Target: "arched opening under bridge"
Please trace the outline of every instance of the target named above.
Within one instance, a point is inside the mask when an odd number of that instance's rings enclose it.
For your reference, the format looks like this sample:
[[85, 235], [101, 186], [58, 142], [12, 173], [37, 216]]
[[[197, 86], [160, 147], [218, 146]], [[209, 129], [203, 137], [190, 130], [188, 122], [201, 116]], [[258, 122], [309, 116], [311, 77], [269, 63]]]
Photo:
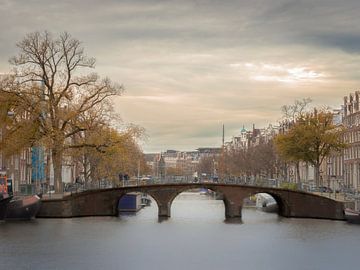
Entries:
[[259, 193], [254, 193], [247, 197], [243, 200], [242, 215], [242, 221], [246, 223], [247, 222], [253, 222], [271, 220], [275, 219], [279, 219], [281, 213], [282, 213], [284, 206], [284, 202], [282, 198], [275, 194], [264, 192], [257, 192]]
[[226, 210], [226, 201], [222, 193], [212, 189], [205, 187], [190, 189], [185, 189], [178, 193], [176, 195], [170, 202], [171, 214], [171, 218], [177, 220], [190, 220], [194, 221], [199, 220], [206, 220], [210, 222], [213, 221], [217, 222], [225, 217]]

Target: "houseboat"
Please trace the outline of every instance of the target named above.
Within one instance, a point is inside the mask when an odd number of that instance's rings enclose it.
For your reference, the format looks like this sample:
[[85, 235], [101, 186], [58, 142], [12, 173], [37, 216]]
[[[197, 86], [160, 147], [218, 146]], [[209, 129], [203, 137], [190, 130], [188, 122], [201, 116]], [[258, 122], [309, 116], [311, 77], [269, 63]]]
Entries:
[[118, 211], [121, 212], [135, 212], [139, 211], [142, 207], [142, 197], [141, 193], [137, 192], [132, 192], [126, 194], [121, 197], [118, 203]]
[[40, 197], [37, 195], [21, 197], [14, 197], [8, 194], [7, 183], [7, 178], [5, 174], [0, 177], [0, 219], [3, 220], [28, 220], [34, 218], [40, 209], [41, 201]]
[[6, 212], [9, 204], [12, 199], [12, 196], [10, 196], [6, 193], [0, 193], [0, 220], [4, 220], [5, 216], [6, 216]]

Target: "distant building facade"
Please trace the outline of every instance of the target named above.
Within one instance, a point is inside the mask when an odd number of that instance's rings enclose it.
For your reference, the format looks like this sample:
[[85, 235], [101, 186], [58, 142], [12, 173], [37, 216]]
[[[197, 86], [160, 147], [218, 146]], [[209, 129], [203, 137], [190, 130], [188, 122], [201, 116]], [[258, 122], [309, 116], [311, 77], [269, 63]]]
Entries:
[[265, 128], [260, 128], [262, 129], [255, 128], [255, 125], [253, 125], [252, 130], [246, 130], [244, 126], [243, 126], [238, 135], [233, 137], [231, 141], [225, 143], [225, 149], [229, 150], [233, 149], [238, 150], [242, 149], [243, 150], [249, 149], [247, 148], [258, 145], [262, 143], [266, 143], [273, 139], [279, 132], [280, 128], [280, 127], [269, 124], [269, 126]]
[[199, 148], [194, 151], [186, 151], [168, 150], [162, 153], [156, 154], [144, 154], [147, 161], [147, 165], [152, 168], [152, 172], [153, 176], [158, 177], [163, 177], [168, 175], [169, 170], [178, 174], [178, 175], [191, 177], [197, 172], [198, 164], [202, 158], [213, 157], [218, 157], [221, 153], [221, 148], [212, 147], [203, 148]]
[[348, 96], [344, 97], [344, 101], [343, 108], [344, 112], [343, 121], [344, 129], [345, 127], [344, 141], [348, 143], [349, 147], [344, 150], [343, 159], [344, 157], [344, 185], [349, 188], [356, 190], [360, 190], [360, 110], [359, 105], [360, 92], [356, 91], [355, 93], [352, 93]]

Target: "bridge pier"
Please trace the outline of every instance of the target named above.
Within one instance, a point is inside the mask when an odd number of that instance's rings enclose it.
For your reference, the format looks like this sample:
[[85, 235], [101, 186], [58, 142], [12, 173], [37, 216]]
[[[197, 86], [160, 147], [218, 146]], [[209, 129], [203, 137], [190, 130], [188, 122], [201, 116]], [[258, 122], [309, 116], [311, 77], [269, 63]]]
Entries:
[[169, 204], [159, 204], [158, 207], [158, 216], [161, 218], [167, 218], [171, 216], [171, 206], [170, 208]]
[[168, 189], [160, 190], [152, 190], [148, 192], [147, 193], [157, 202], [158, 208], [158, 217], [161, 219], [166, 219], [170, 217], [171, 215], [171, 203], [176, 196], [177, 194], [177, 189], [173, 188], [166, 188]]
[[231, 202], [227, 201], [229, 202], [225, 202], [225, 215], [226, 221], [237, 221], [237, 220], [241, 221], [242, 217], [242, 202], [240, 203], [238, 203], [230, 201]]

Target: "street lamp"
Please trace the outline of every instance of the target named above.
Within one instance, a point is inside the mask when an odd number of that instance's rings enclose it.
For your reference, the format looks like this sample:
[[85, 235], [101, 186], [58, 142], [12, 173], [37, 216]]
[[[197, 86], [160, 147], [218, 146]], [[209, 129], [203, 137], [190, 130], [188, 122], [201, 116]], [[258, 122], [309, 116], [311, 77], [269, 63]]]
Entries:
[[330, 182], [331, 170], [332, 160], [331, 162], [331, 158], [330, 156], [327, 160], [327, 170], [328, 186], [328, 191], [330, 191]]
[[334, 197], [336, 200], [336, 192], [335, 181], [337, 181], [336, 176], [337, 175], [331, 175], [331, 177], [333, 181], [333, 189]]
[[138, 161], [138, 165], [137, 168], [138, 166], [137, 171], [137, 184], [136, 185], [138, 186], [140, 182], [140, 158]]
[[323, 172], [320, 168], [319, 173], [319, 182], [317, 188], [321, 190], [320, 191], [321, 196], [322, 196], [322, 192], [323, 188], [322, 190], [323, 182]]

